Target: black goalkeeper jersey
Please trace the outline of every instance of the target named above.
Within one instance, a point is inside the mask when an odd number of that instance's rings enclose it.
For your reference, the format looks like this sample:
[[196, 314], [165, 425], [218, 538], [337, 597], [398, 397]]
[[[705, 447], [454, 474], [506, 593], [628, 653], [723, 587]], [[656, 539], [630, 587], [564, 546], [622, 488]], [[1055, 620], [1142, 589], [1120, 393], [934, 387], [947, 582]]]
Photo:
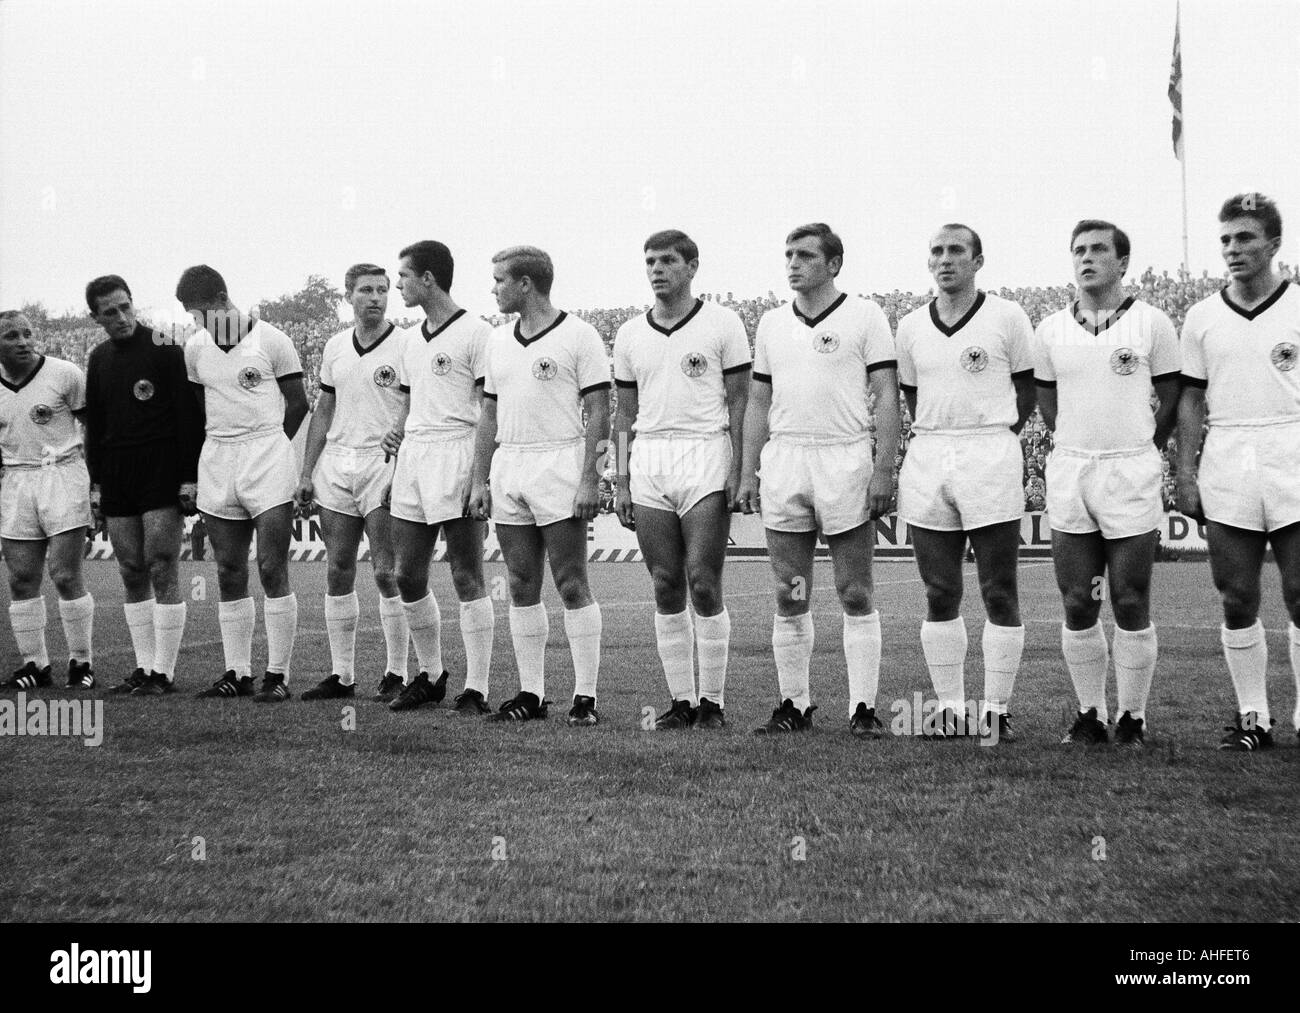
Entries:
[[183, 347], [140, 323], [130, 338], [120, 342], [108, 338], [91, 351], [87, 367], [86, 459], [92, 483], [99, 483], [104, 453], [149, 448], [148, 453], [166, 455], [165, 465], [173, 469], [181, 482], [194, 482], [197, 477], [197, 462], [203, 439], [203, 412], [187, 378]]

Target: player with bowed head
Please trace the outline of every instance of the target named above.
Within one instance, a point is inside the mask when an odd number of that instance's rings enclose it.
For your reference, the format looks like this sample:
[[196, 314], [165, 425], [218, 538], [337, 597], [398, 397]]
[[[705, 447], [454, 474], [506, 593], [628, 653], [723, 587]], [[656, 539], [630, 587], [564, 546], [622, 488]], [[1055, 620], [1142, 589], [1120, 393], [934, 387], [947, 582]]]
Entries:
[[[287, 700], [291, 658], [297, 629], [298, 604], [287, 574], [297, 470], [292, 441], [309, 409], [298, 352], [286, 334], [265, 321], [251, 319], [231, 303], [223, 276], [207, 264], [186, 268], [177, 284], [176, 297], [200, 328], [185, 343], [185, 360], [189, 379], [202, 394], [206, 419], [206, 437], [199, 460], [197, 505], [204, 518], [217, 566], [220, 625], [226, 671], [210, 688], [198, 694], [202, 698], [252, 697], [258, 703], [276, 703]], [[267, 664], [261, 688], [255, 690], [250, 662], [256, 609], [248, 590], [248, 556], [254, 532], [267, 641]]]

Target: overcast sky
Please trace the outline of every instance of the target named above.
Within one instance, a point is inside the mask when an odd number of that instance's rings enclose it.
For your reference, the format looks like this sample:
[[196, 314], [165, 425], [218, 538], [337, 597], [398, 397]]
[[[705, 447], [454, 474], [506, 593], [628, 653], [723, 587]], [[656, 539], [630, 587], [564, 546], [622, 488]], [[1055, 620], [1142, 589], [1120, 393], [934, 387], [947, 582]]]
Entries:
[[[782, 237], [802, 221], [826, 220], [846, 239], [843, 287], [857, 292], [929, 288], [924, 249], [934, 226], [953, 219], [974, 225], [985, 239], [984, 287], [1070, 281], [1069, 230], [1080, 217], [1111, 217], [1131, 233], [1134, 267], [1176, 268], [1182, 257], [1180, 174], [1171, 150], [1168, 84], [1174, 24], [1174, 2], [811, 2], [679, 0], [437, 3], [318, 0], [191, 2], [0, 0], [0, 306], [39, 300], [55, 311], [78, 306], [86, 280], [104, 272], [124, 274], [140, 305], [170, 312], [181, 269], [203, 261], [221, 270], [238, 305], [297, 289], [314, 272], [340, 283], [349, 264], [370, 259], [395, 270], [401, 246], [424, 237], [447, 241], [458, 261], [453, 296], [474, 311], [491, 312], [489, 256], [503, 246], [532, 242], [554, 256], [556, 305], [583, 308], [648, 302], [639, 250], [646, 235], [663, 227], [685, 228], [703, 249], [696, 290], [783, 294]], [[1293, 0], [1224, 3], [1192, 0], [1181, 8], [1192, 268], [1220, 274], [1215, 216], [1226, 195], [1251, 188], [1276, 197], [1288, 222], [1281, 259], [1300, 259], [1300, 5]]]

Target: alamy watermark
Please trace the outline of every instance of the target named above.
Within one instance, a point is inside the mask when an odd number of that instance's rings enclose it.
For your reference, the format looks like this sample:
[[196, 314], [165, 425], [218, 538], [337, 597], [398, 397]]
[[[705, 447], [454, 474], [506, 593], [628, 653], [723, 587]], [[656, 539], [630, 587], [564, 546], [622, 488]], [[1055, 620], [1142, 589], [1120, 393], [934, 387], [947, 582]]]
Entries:
[[27, 699], [25, 692], [19, 692], [15, 699], [0, 699], [0, 736], [57, 736], [82, 738], [86, 747], [98, 746], [103, 742], [103, 700]]

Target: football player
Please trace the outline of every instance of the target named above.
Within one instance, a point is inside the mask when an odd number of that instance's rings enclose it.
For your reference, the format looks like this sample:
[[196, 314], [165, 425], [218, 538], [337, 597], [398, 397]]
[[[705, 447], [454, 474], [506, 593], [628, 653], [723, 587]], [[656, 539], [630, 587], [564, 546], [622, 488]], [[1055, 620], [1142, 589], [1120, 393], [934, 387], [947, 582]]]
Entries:
[[[176, 297], [200, 328], [186, 341], [185, 358], [189, 380], [203, 390], [207, 432], [199, 460], [197, 506], [203, 514], [216, 561], [220, 600], [219, 615], [226, 671], [210, 688], [197, 695], [204, 698], [252, 697], [256, 702], [275, 703], [288, 699], [290, 664], [297, 626], [298, 604], [287, 574], [297, 465], [291, 441], [309, 410], [298, 353], [289, 337], [269, 323], [246, 316], [230, 300], [224, 278], [207, 264], [187, 268], [178, 282]], [[251, 650], [255, 616], [254, 600], [248, 595], [248, 555], [254, 532], [259, 576], [263, 590], [268, 659], [262, 686], [255, 690], [251, 670]]]
[[[913, 420], [912, 437], [899, 475], [898, 517], [909, 525], [927, 601], [927, 615], [920, 632], [923, 651], [941, 711], [934, 733], [941, 737], [974, 733], [981, 721], [996, 721], [996, 741], [1011, 741], [1014, 736], [1007, 708], [1023, 652], [1024, 632], [1018, 605], [1017, 570], [1021, 518], [1024, 512], [1023, 455], [1018, 435], [1035, 406], [1030, 320], [1018, 304], [976, 289], [976, 275], [984, 264], [980, 236], [963, 224], [942, 226], [929, 243], [928, 266], [937, 286], [936, 298], [899, 321], [897, 340], [900, 384]], [[985, 696], [973, 715], [965, 702], [964, 665], [968, 636], [960, 610], [963, 588], [962, 568], [967, 540], [973, 549], [986, 616], [982, 640], [985, 670]]]
[[[645, 267], [655, 299], [651, 309], [620, 326], [614, 345], [614, 371], [618, 402], [613, 429], [618, 460], [616, 511], [624, 526], [634, 529], [654, 585], [656, 642], [672, 698], [671, 708], [655, 720], [655, 729], [723, 726], [730, 618], [722, 599], [722, 570], [740, 473], [742, 423], [747, 402], [751, 356], [745, 327], [734, 310], [692, 296], [691, 285], [699, 265], [699, 248], [684, 232], [669, 230], [653, 234], [644, 244]], [[700, 671], [697, 695], [694, 664], [697, 639]], [[688, 589], [695, 622], [687, 608]]]
[[392, 472], [381, 444], [400, 399], [397, 389], [401, 342], [397, 327], [386, 319], [389, 287], [387, 272], [375, 264], [362, 263], [351, 266], [344, 276], [345, 294], [354, 311], [354, 326], [330, 337], [322, 351], [319, 392], [307, 434], [302, 473], [294, 496], [304, 516], [318, 508], [328, 563], [324, 611], [331, 656], [331, 674], [301, 696], [305, 700], [353, 697], [355, 690], [355, 640], [360, 608], [355, 588], [357, 554], [363, 532], [367, 536], [374, 579], [380, 595], [380, 619], [387, 651], [384, 682], [400, 682], [407, 669], [409, 633], [395, 579], [389, 508], [385, 499]]
[[83, 583], [82, 568], [87, 530], [92, 521], [81, 425], [85, 410], [85, 379], [80, 369], [70, 362], [38, 353], [30, 320], [18, 310], [0, 311], [0, 456], [5, 469], [0, 488], [0, 530], [11, 595], [9, 617], [23, 664], [0, 688], [26, 690], [51, 686], [52, 680], [45, 636], [47, 611], [41, 588], [46, 565], [59, 598], [59, 609], [69, 651], [66, 688], [86, 691], [95, 685], [92, 646], [94, 602]]
[[[810, 609], [815, 548], [819, 530], [829, 546], [836, 588], [843, 611], [843, 645], [848, 673], [850, 731], [861, 738], [881, 738], [884, 729], [875, 709], [881, 654], [880, 618], [873, 601], [872, 565], [875, 537], [871, 521], [889, 511], [894, 493], [894, 460], [900, 435], [895, 346], [885, 313], [876, 303], [838, 291], [835, 280], [843, 265], [843, 241], [823, 222], [796, 227], [786, 238], [785, 263], [794, 301], [765, 312], [758, 327], [750, 397], [744, 421], [744, 456], [738, 500], [743, 512], [761, 511], [776, 587], [776, 613], [771, 634], [781, 701], [768, 722], [754, 731], [764, 734], [804, 731], [812, 727], [809, 672], [815, 634]], [[874, 400], [876, 446], [873, 460], [870, 398]]]
[[[1272, 547], [1281, 576], [1283, 602], [1290, 616], [1288, 648], [1298, 696], [1293, 722], [1300, 732], [1300, 479], [1300, 288], [1280, 277], [1273, 263], [1281, 245], [1282, 219], [1274, 201], [1257, 192], [1228, 198], [1220, 210], [1220, 245], [1231, 278], [1226, 288], [1188, 309], [1182, 332], [1182, 368], [1185, 386], [1179, 409], [1177, 487], [1180, 511], [1205, 523], [1212, 577], [1221, 596], [1224, 618], [1220, 639], [1238, 703], [1238, 714], [1219, 745], [1222, 750], [1252, 751], [1273, 746], [1266, 686], [1267, 652], [1263, 624], [1259, 621], [1260, 581], [1266, 548]], [[1208, 436], [1203, 430], [1208, 411]]]
[[511, 634], [520, 678], [520, 691], [488, 719], [518, 721], [547, 717], [543, 664], [550, 623], [539, 595], [547, 559], [564, 607], [564, 623], [574, 667], [574, 696], [567, 723], [577, 726], [595, 726], [602, 617], [590, 591], [587, 576], [587, 525], [598, 513], [602, 459], [609, 445], [610, 364], [603, 342], [593, 326], [553, 306], [550, 299], [554, 270], [550, 255], [533, 246], [515, 246], [493, 256], [493, 291], [501, 312], [520, 314], [516, 322], [494, 329], [489, 342], [484, 409], [478, 430], [475, 481], [470, 503], [472, 515], [493, 520], [509, 574]]
[[203, 439], [202, 411], [186, 375], [183, 347], [171, 336], [137, 322], [131, 291], [121, 276], [109, 275], [91, 280], [85, 291], [91, 314], [109, 336], [91, 351], [87, 365], [86, 458], [91, 477], [91, 510], [105, 526], [125, 589], [124, 611], [136, 661], [135, 671], [114, 689], [137, 696], [157, 696], [174, 692], [175, 672], [188, 610], [179, 590], [178, 565], [183, 528], [182, 513], [195, 513], [198, 458]]
[[[1150, 615], [1150, 582], [1163, 508], [1161, 451], [1176, 421], [1181, 358], [1175, 328], [1163, 311], [1124, 293], [1123, 278], [1129, 264], [1129, 236], [1110, 221], [1084, 220], [1075, 225], [1070, 244], [1079, 299], [1042, 321], [1034, 337], [1035, 377], [1042, 418], [1056, 436], [1046, 472], [1047, 511], [1052, 529], [1052, 558], [1065, 609], [1061, 646], [1078, 699], [1078, 715], [1064, 742], [1094, 744], [1108, 742], [1106, 688], [1108, 645], [1099, 621], [1102, 579], [1107, 578], [1114, 617], [1113, 652], [1118, 701], [1115, 743], [1136, 746], [1143, 745], [1147, 703], [1157, 659], [1157, 637]], [[1151, 403], [1153, 390], [1160, 404], [1153, 414]]]

